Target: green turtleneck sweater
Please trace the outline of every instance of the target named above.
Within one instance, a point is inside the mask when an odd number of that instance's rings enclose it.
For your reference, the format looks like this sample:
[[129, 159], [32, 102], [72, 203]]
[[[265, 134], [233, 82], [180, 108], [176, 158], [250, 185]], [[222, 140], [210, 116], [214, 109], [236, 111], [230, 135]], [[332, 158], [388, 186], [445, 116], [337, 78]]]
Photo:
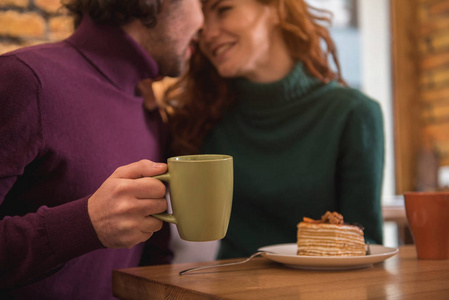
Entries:
[[304, 72], [302, 64], [298, 63], [284, 79], [271, 83], [256, 83], [243, 79], [235, 79], [232, 84], [237, 94], [237, 103], [223, 117], [219, 124], [207, 135], [202, 148], [202, 153], [222, 153], [234, 156], [234, 196], [230, 222], [227, 235], [221, 242], [218, 258], [242, 257], [250, 255], [263, 246], [282, 243], [296, 243], [296, 227], [303, 217], [318, 219], [327, 211], [337, 211], [343, 215], [345, 222], [361, 224], [365, 229], [365, 239], [373, 244], [382, 244], [381, 188], [384, 159], [383, 119], [379, 104], [356, 90], [340, 86], [334, 82], [324, 84]]

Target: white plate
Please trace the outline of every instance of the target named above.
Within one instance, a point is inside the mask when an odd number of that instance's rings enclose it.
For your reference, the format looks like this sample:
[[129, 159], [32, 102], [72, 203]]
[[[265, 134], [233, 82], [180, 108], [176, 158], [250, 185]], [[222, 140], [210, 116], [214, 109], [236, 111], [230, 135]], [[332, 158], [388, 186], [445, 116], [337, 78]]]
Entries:
[[397, 254], [399, 250], [396, 248], [385, 247], [381, 245], [370, 245], [371, 254], [364, 256], [347, 256], [343, 257], [319, 256], [301, 256], [297, 255], [297, 245], [293, 243], [291, 244], [282, 244], [267, 246], [260, 248], [259, 251], [268, 251], [273, 253], [263, 253], [262, 256], [266, 258], [293, 268], [307, 269], [328, 270], [352, 269], [369, 267], [373, 264], [381, 262]]

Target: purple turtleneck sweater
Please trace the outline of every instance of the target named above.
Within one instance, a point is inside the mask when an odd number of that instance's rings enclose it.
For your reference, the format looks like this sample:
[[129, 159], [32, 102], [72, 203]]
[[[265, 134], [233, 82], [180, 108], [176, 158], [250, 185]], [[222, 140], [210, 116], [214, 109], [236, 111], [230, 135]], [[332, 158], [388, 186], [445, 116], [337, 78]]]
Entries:
[[165, 161], [166, 132], [158, 111], [144, 111], [143, 100], [135, 91], [137, 83], [144, 78], [155, 78], [158, 74], [158, 64], [120, 28], [96, 25], [86, 16], [75, 33], [65, 41], [22, 49], [0, 56], [0, 299], [6, 295], [22, 299], [113, 299], [111, 283], [113, 269], [137, 266], [143, 254], [148, 263], [169, 263], [171, 256], [168, 246], [169, 233], [166, 227], [147, 241], [130, 249], [105, 249], [98, 240], [87, 211], [87, 199], [117, 167], [143, 159]]

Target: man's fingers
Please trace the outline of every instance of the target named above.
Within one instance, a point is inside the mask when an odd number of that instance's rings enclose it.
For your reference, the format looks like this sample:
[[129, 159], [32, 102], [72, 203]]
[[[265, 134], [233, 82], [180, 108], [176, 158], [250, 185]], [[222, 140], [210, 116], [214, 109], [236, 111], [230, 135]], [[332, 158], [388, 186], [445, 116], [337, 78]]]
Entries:
[[158, 199], [141, 199], [137, 200], [137, 206], [143, 216], [147, 216], [164, 212], [167, 210], [168, 206], [167, 207], [167, 202], [165, 198], [162, 198]]
[[135, 179], [145, 177], [149, 177], [162, 174], [167, 171], [167, 165], [164, 163], [156, 163], [149, 160], [142, 160], [117, 168], [115, 172], [113, 173], [111, 177], [120, 178], [131, 179]]
[[165, 197], [166, 193], [166, 187], [162, 181], [149, 177], [142, 177], [144, 178], [132, 179], [116, 179], [113, 187], [114, 191], [117, 195], [124, 195], [139, 199], [144, 199], [161, 198]]
[[158, 231], [162, 228], [163, 224], [163, 221], [160, 220], [150, 216], [148, 216], [141, 222], [140, 227], [140, 231], [143, 233], [152, 233]]
[[156, 97], [154, 93], [153, 87], [152, 85], [154, 81], [151, 79], [144, 79], [137, 86], [142, 95], [144, 99], [144, 106], [151, 111], [155, 109], [158, 105]]
[[166, 187], [162, 181], [153, 178], [147, 177], [143, 177], [145, 178], [133, 179], [131, 183], [135, 197], [141, 199], [164, 198], [166, 194]]

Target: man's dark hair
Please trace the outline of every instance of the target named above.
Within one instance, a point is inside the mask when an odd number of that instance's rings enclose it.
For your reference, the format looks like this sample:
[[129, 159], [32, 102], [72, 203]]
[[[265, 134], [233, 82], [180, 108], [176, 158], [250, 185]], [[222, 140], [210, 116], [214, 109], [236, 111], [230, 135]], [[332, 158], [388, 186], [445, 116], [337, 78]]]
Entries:
[[157, 20], [157, 14], [161, 11], [162, 0], [61, 0], [63, 6], [67, 8], [75, 17], [74, 22], [76, 28], [79, 24], [83, 14], [88, 14], [95, 23], [102, 24], [120, 26], [125, 24], [135, 19], [139, 19], [146, 27], [155, 27]]

